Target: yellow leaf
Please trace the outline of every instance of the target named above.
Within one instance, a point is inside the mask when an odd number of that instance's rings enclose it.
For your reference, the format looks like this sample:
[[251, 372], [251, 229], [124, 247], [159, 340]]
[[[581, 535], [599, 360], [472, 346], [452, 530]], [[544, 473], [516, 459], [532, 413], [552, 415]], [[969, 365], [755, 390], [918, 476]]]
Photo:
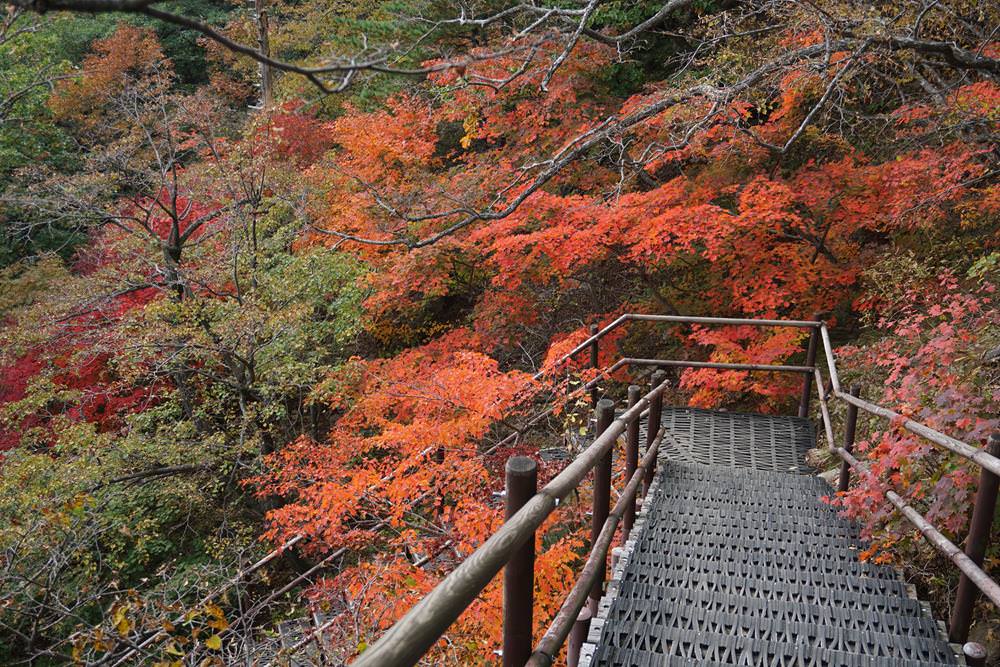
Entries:
[[460, 144], [463, 149], [468, 149], [476, 137], [476, 132], [478, 125], [478, 115], [473, 111], [467, 115], [463, 122], [463, 128], [465, 132], [464, 136], [460, 140]]
[[206, 625], [217, 630], [226, 630], [229, 626], [228, 622], [224, 618], [220, 618], [215, 620], [209, 621]]
[[117, 607], [113, 613], [112, 617], [112, 621], [119, 635], [123, 636], [127, 635], [131, 627], [130, 623], [126, 616], [127, 610], [127, 606], [122, 605]]
[[220, 650], [222, 646], [222, 642], [220, 636], [216, 634], [208, 638], [205, 642], [206, 647], [212, 650]]
[[223, 610], [217, 605], [209, 603], [205, 606], [205, 610], [212, 616], [215, 618], [221, 619], [225, 617]]

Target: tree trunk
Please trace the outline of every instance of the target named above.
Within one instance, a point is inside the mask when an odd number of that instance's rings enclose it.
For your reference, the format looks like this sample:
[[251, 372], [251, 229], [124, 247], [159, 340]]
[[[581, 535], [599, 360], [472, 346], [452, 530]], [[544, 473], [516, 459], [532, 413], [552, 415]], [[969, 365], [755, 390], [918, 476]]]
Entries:
[[[264, 4], [265, 0], [253, 0], [255, 20], [258, 32], [258, 51], [265, 56], [270, 57], [268, 29], [268, 18]], [[273, 95], [272, 74], [271, 67], [262, 61], [259, 65], [260, 79], [260, 104], [262, 109], [267, 110], [273, 106]]]

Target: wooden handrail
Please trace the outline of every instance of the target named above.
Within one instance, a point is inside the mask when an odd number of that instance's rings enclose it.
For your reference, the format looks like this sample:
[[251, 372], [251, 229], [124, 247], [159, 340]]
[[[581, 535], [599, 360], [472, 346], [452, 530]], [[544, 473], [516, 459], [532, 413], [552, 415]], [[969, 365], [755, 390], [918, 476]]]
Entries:
[[[1000, 585], [941, 533], [923, 516], [894, 491], [888, 489], [885, 494], [887, 498], [924, 536], [935, 548], [948, 558], [975, 583], [978, 588], [996, 605], [1000, 608]], [[839, 447], [833, 447], [834, 451], [855, 470], [860, 472], [876, 484], [879, 480], [869, 468], [844, 449]]]
[[814, 367], [809, 366], [767, 364], [750, 364], [719, 362], [706, 362], [690, 360], [675, 360], [632, 358], [624, 358], [623, 361], [630, 365], [665, 367], [685, 367], [730, 370], [778, 372], [786, 372], [810, 374], [814, 371]]
[[[626, 313], [618, 317], [606, 326], [591, 334], [588, 338], [557, 360], [554, 365], [558, 367], [580, 352], [590, 347], [606, 335], [628, 321], [640, 321], [685, 324], [694, 324], [767, 327], [817, 328], [825, 326], [819, 321], [783, 320], [712, 317]], [[544, 374], [539, 373], [534, 377], [539, 378]]]
[[869, 413], [899, 423], [903, 428], [961, 456], [994, 473], [1000, 475], [1000, 459], [979, 448], [974, 447], [966, 443], [939, 432], [911, 419], [906, 418], [899, 413], [856, 397], [844, 392], [836, 392], [837, 397]]
[[893, 421], [897, 421], [903, 428], [961, 456], [1000, 476], [1000, 459], [981, 449], [940, 432], [890, 409], [862, 399], [841, 390], [835, 360], [826, 325], [822, 323], [820, 327], [834, 396], [871, 414]]

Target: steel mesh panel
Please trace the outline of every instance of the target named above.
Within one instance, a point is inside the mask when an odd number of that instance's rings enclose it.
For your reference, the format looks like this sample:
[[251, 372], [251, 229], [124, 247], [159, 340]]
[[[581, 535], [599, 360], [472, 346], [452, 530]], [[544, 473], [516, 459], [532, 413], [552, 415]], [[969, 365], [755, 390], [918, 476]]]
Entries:
[[912, 598], [876, 596], [835, 590], [831, 591], [820, 591], [824, 597], [813, 599], [785, 600], [769, 598], [753, 598], [716, 591], [700, 591], [684, 588], [656, 586], [629, 581], [623, 581], [617, 591], [616, 603], [627, 612], [634, 599], [666, 604], [674, 601], [676, 613], [685, 613], [685, 605], [714, 605], [729, 609], [743, 608], [744, 606], [786, 609], [792, 606], [814, 606], [825, 610], [846, 609], [881, 615], [918, 616], [924, 613], [920, 603]]
[[826, 592], [833, 590], [869, 595], [907, 595], [905, 585], [898, 581], [836, 576], [804, 571], [792, 572], [780, 571], [776, 568], [748, 568], [734, 576], [728, 576], [718, 572], [708, 573], [689, 570], [676, 570], [670, 567], [643, 563], [630, 573], [625, 580], [657, 586], [671, 586], [688, 587], [694, 590], [714, 591], [754, 598], [811, 602], [822, 601]]
[[702, 503], [693, 502], [684, 497], [673, 497], [669, 499], [671, 515], [686, 517], [704, 516], [708, 520], [719, 521], [742, 517], [749, 521], [764, 521], [770, 518], [781, 520], [797, 520], [801, 523], [827, 521], [832, 526], [857, 533], [858, 528], [855, 522], [838, 516], [830, 517], [829, 508], [803, 504], [795, 511], [788, 510], [784, 507], [769, 509], [743, 505], [732, 504]]
[[813, 424], [807, 419], [711, 411], [694, 408], [669, 407], [663, 409], [662, 424], [673, 437], [665, 439], [663, 446], [666, 457], [676, 461], [805, 474], [811, 472], [805, 462], [805, 454], [813, 445], [815, 438]]
[[841, 549], [860, 551], [866, 546], [860, 539], [816, 537], [773, 530], [762, 530], [752, 536], [736, 533], [728, 527], [690, 524], [688, 532], [679, 532], [664, 525], [650, 528], [650, 540], [664, 544], [671, 542], [693, 546], [711, 546], [724, 540], [735, 548], [747, 550], [758, 550], [774, 553], [797, 554], [809, 549], [829, 546]]
[[670, 470], [670, 485], [664, 489], [665, 493], [676, 487], [702, 488], [705, 481], [712, 481], [716, 488], [741, 488], [756, 492], [782, 492], [793, 493], [801, 488], [829, 493], [829, 487], [821, 480], [813, 476], [797, 475], [791, 476], [787, 473], [747, 468], [742, 468], [739, 475], [720, 475], [718, 469], [731, 467], [709, 464], [687, 463], [680, 462]]
[[715, 629], [694, 631], [634, 621], [624, 628], [611, 624], [605, 632], [606, 646], [660, 654], [727, 662], [735, 656], [756, 655], [750, 664], [767, 664], [767, 658], [780, 657], [802, 659], [818, 653], [827, 656], [831, 653], [853, 654], [861, 656], [916, 661], [922, 664], [953, 660], [954, 653], [946, 642], [922, 638], [848, 630], [831, 626], [812, 626], [801, 624], [776, 624], [756, 619], [730, 620], [716, 615]]
[[661, 506], [654, 516], [660, 520], [657, 527], [660, 532], [683, 532], [688, 534], [702, 531], [734, 533], [785, 536], [789, 540], [804, 538], [817, 538], [825, 540], [831, 538], [851, 539], [854, 533], [850, 527], [841, 525], [811, 524], [793, 515], [759, 515], [755, 516], [713, 515], [700, 516], [691, 514], [676, 514]]
[[655, 566], [700, 573], [733, 576], [744, 576], [748, 571], [759, 572], [764, 568], [775, 568], [783, 573], [803, 571], [830, 576], [899, 580], [898, 574], [891, 568], [850, 560], [835, 560], [827, 561], [795, 555], [773, 555], [756, 552], [729, 553], [726, 558], [706, 556], [704, 550], [690, 555], [681, 549], [673, 550], [649, 549], [647, 544], [645, 549], [637, 548], [632, 555], [632, 561], [639, 567], [648, 564]]
[[[883, 634], [906, 634], [911, 636], [938, 639], [939, 628], [935, 622], [922, 616], [896, 613], [886, 614], [854, 608], [837, 608], [799, 603], [777, 603], [734, 596], [685, 591], [680, 596], [682, 604], [675, 600], [631, 598], [626, 609], [620, 606], [609, 613], [608, 622], [614, 624], [624, 624], [632, 621], [671, 628], [715, 632], [724, 627], [734, 628], [749, 624], [773, 624], [779, 627], [805, 627], [804, 633], [812, 632], [811, 627], [828, 626], [847, 630], [876, 632]], [[916, 615], [921, 611], [917, 604], [911, 611]]]
[[[600, 647], [594, 663], [614, 667], [715, 667], [723, 665], [745, 667], [937, 667], [957, 664], [953, 661], [942, 663], [907, 660], [896, 657], [882, 658], [804, 647], [780, 647], [787, 649], [776, 655], [770, 652], [772, 647], [767, 642], [734, 639], [729, 642], [735, 646], [722, 646], [702, 645], [696, 633], [688, 633], [686, 645], [679, 645], [674, 653], [667, 655], [613, 647]], [[709, 643], [711, 638], [704, 638]]]

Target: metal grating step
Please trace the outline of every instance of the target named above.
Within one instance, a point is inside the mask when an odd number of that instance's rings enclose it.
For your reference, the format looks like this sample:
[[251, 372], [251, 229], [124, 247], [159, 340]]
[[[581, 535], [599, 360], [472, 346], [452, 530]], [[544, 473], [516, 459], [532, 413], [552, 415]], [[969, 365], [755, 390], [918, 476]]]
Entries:
[[859, 528], [855, 522], [839, 516], [834, 509], [825, 507], [805, 506], [796, 511], [782, 509], [768, 509], [760, 507], [743, 507], [730, 504], [701, 504], [679, 499], [665, 499], [649, 509], [651, 514], [667, 512], [675, 516], [701, 516], [712, 519], [719, 520], [731, 517], [737, 517], [759, 521], [774, 517], [780, 519], [796, 519], [801, 523], [816, 523], [847, 528], [857, 534]]
[[673, 485], [663, 489], [661, 494], [667, 506], [672, 502], [686, 502], [714, 507], [761, 511], [769, 509], [774, 512], [785, 512], [799, 508], [810, 508], [815, 511], [825, 509], [830, 514], [835, 514], [828, 505], [822, 504], [818, 498], [825, 493], [818, 489], [806, 488], [766, 489], [755, 489], [725, 485], [713, 480], [707, 480], [697, 485]]
[[815, 437], [812, 423], [805, 419], [710, 411], [693, 408], [665, 407], [661, 422], [673, 437], [664, 441], [666, 455], [672, 459], [711, 465], [806, 474], [811, 472], [805, 461], [805, 454], [813, 445]]
[[617, 596], [616, 603], [621, 602], [620, 606], [627, 610], [635, 599], [663, 604], [670, 603], [682, 604], [686, 601], [694, 605], [704, 605], [705, 610], [714, 606], [724, 609], [761, 608], [783, 610], [812, 607], [824, 609], [848, 609], [863, 613], [899, 616], [918, 617], [924, 615], [924, 609], [918, 600], [907, 597], [889, 597], [836, 590], [822, 592], [822, 596], [798, 595], [797, 599], [792, 596], [747, 596], [717, 591], [707, 591], [667, 586], [658, 586], [631, 581], [622, 581], [615, 589]]
[[763, 488], [776, 488], [780, 489], [797, 488], [805, 488], [828, 489], [823, 481], [813, 475], [799, 475], [789, 476], [789, 473], [748, 468], [676, 462], [665, 456], [666, 460], [665, 466], [672, 484], [679, 485], [708, 481], [724, 484], [748, 486], [754, 489]]
[[606, 650], [601, 659], [611, 661], [599, 663], [611, 667], [730, 667], [721, 663], [675, 656], [666, 656], [623, 649], [612, 649]]
[[[758, 540], [748, 537], [722, 536], [718, 534], [699, 534], [697, 535], [685, 535], [663, 536], [658, 540], [640, 541], [644, 544], [670, 545], [671, 549], [677, 548], [704, 549], [722, 546], [733, 551], [793, 556], [804, 553], [804, 546], [810, 552], [829, 548], [839, 558], [845, 560], [857, 560], [857, 554], [865, 547], [861, 540], [836, 540], [831, 543], [818, 543], [814, 540], [810, 543], [806, 543], [783, 540]], [[723, 542], [719, 537], [728, 537]]]
[[[903, 634], [935, 640], [940, 639], [940, 628], [934, 621], [919, 615], [887, 614], [850, 608], [794, 603], [778, 603], [739, 597], [685, 591], [673, 600], [643, 599], [634, 598], [629, 601], [627, 609], [619, 607], [611, 611], [606, 623], [623, 624], [635, 621], [654, 625], [658, 624], [679, 629], [710, 631], [721, 624], [759, 622], [793, 624], [815, 627], [827, 626], [854, 631], [868, 631], [886, 634]], [[919, 606], [913, 610], [915, 614], [920, 612]]]
[[670, 482], [663, 492], [679, 495], [689, 491], [700, 494], [704, 493], [725, 499], [727, 491], [741, 491], [752, 497], [767, 497], [777, 495], [795, 497], [796, 492], [804, 490], [821, 494], [830, 492], [830, 488], [821, 480], [815, 476], [795, 475], [788, 483], [782, 484], [780, 480], [768, 478], [744, 477], [741, 470], [734, 469], [721, 469], [727, 474], [701, 475], [694, 477], [672, 476], [668, 478]]
[[661, 616], [652, 623], [632, 618], [629, 625], [619, 626], [612, 618], [605, 622], [604, 641], [608, 646], [659, 653], [670, 653], [667, 644], [679, 641], [693, 631], [699, 637], [711, 636], [762, 641], [772, 645], [804, 645], [812, 648], [875, 657], [893, 657], [924, 662], [945, 662], [954, 658], [954, 653], [949, 644], [936, 638], [917, 637], [900, 634], [888, 634], [865, 630], [853, 630], [827, 625], [776, 622], [762, 619], [716, 614], [702, 617], [697, 623], [671, 616]]
[[[714, 495], [719, 498], [727, 498], [727, 491], [741, 491], [749, 497], [759, 497], [763, 498], [775, 496], [800, 497], [795, 495], [805, 490], [819, 495], [830, 492], [830, 488], [821, 480], [813, 476], [798, 475], [792, 476], [788, 483], [783, 484], [778, 480], [745, 476], [741, 470], [725, 468], [719, 470], [724, 474], [702, 475], [694, 477], [668, 476], [669, 483], [664, 489], [664, 493], [679, 494], [690, 492], [701, 494]], [[677, 469], [675, 465], [668, 463], [667, 475]], [[740, 500], [747, 500], [741, 496]]]
[[743, 573], [749, 568], [775, 568], [785, 571], [807, 571], [836, 576], [863, 577], [899, 581], [899, 575], [894, 569], [853, 560], [824, 560], [800, 556], [779, 556], [756, 553], [737, 553], [727, 552], [724, 558], [720, 549], [716, 554], [708, 554], [703, 550], [692, 551], [683, 549], [671, 550], [656, 549], [651, 551], [638, 545], [630, 557], [636, 568], [647, 564], [660, 565], [679, 571], [706, 573], [719, 573], [733, 576]]
[[753, 534], [772, 534], [784, 535], [789, 539], [815, 538], [825, 540], [832, 538], [851, 539], [857, 534], [850, 526], [831, 524], [826, 522], [812, 523], [795, 517], [776, 515], [741, 516], [732, 514], [716, 515], [679, 514], [662, 505], [651, 510], [649, 521], [654, 522], [657, 534], [674, 533], [721, 532], [738, 535]]
[[749, 562], [757, 562], [764, 560], [776, 563], [797, 562], [811, 564], [818, 569], [823, 570], [829, 569], [831, 573], [842, 570], [847, 564], [853, 563], [881, 570], [895, 571], [890, 567], [859, 561], [855, 554], [830, 547], [821, 547], [804, 554], [799, 551], [770, 551], [762, 549], [734, 549], [731, 544], [715, 544], [704, 547], [691, 547], [670, 543], [655, 545], [646, 542], [638, 541], [633, 544], [633, 552], [639, 550], [656, 550], [665, 557], [681, 556], [716, 561], [726, 561], [736, 559], [743, 559]]
[[752, 497], [767, 497], [776, 495], [803, 498], [795, 495], [805, 490], [813, 493], [817, 496], [830, 493], [831, 489], [823, 480], [811, 475], [788, 475], [789, 479], [783, 484], [781, 479], [770, 476], [760, 476], [754, 471], [731, 468], [706, 469], [711, 473], [690, 475], [691, 468], [682, 468], [674, 462], [666, 462], [664, 472], [669, 483], [664, 488], [664, 493], [679, 494], [690, 492], [711, 495], [721, 498], [727, 497], [726, 491], [740, 491]]
[[746, 642], [747, 646], [740, 645], [732, 648], [705, 646], [703, 650], [695, 649], [697, 637], [692, 637], [692, 647], [688, 651], [689, 655], [666, 655], [635, 650], [609, 647], [599, 647], [593, 663], [608, 667], [663, 667], [688, 666], [715, 667], [737, 665], [741, 667], [944, 667], [957, 664], [955, 662], [933, 663], [892, 658], [879, 658], [819, 649], [811, 650], [807, 647], [775, 647], [784, 649], [775, 654], [772, 647], [766, 643], [753, 640]]
[[901, 581], [828, 575], [814, 572], [784, 571], [771, 567], [763, 568], [747, 567], [734, 576], [725, 575], [720, 572], [700, 572], [680, 571], [644, 562], [626, 573], [622, 580], [657, 586], [687, 586], [695, 590], [714, 591], [766, 599], [815, 602], [822, 600], [831, 589], [863, 595], [907, 595], [906, 586]]
[[709, 546], [721, 544], [731, 545], [735, 548], [797, 553], [810, 548], [828, 546], [840, 549], [862, 549], [866, 546], [863, 541], [846, 537], [824, 538], [793, 534], [777, 530], [761, 530], [755, 535], [751, 537], [735, 533], [725, 527], [711, 525], [695, 526], [688, 524], [689, 532], [680, 532], [669, 526], [647, 525], [648, 535], [643, 535], [642, 540], [660, 544], [674, 543], [695, 546]]

